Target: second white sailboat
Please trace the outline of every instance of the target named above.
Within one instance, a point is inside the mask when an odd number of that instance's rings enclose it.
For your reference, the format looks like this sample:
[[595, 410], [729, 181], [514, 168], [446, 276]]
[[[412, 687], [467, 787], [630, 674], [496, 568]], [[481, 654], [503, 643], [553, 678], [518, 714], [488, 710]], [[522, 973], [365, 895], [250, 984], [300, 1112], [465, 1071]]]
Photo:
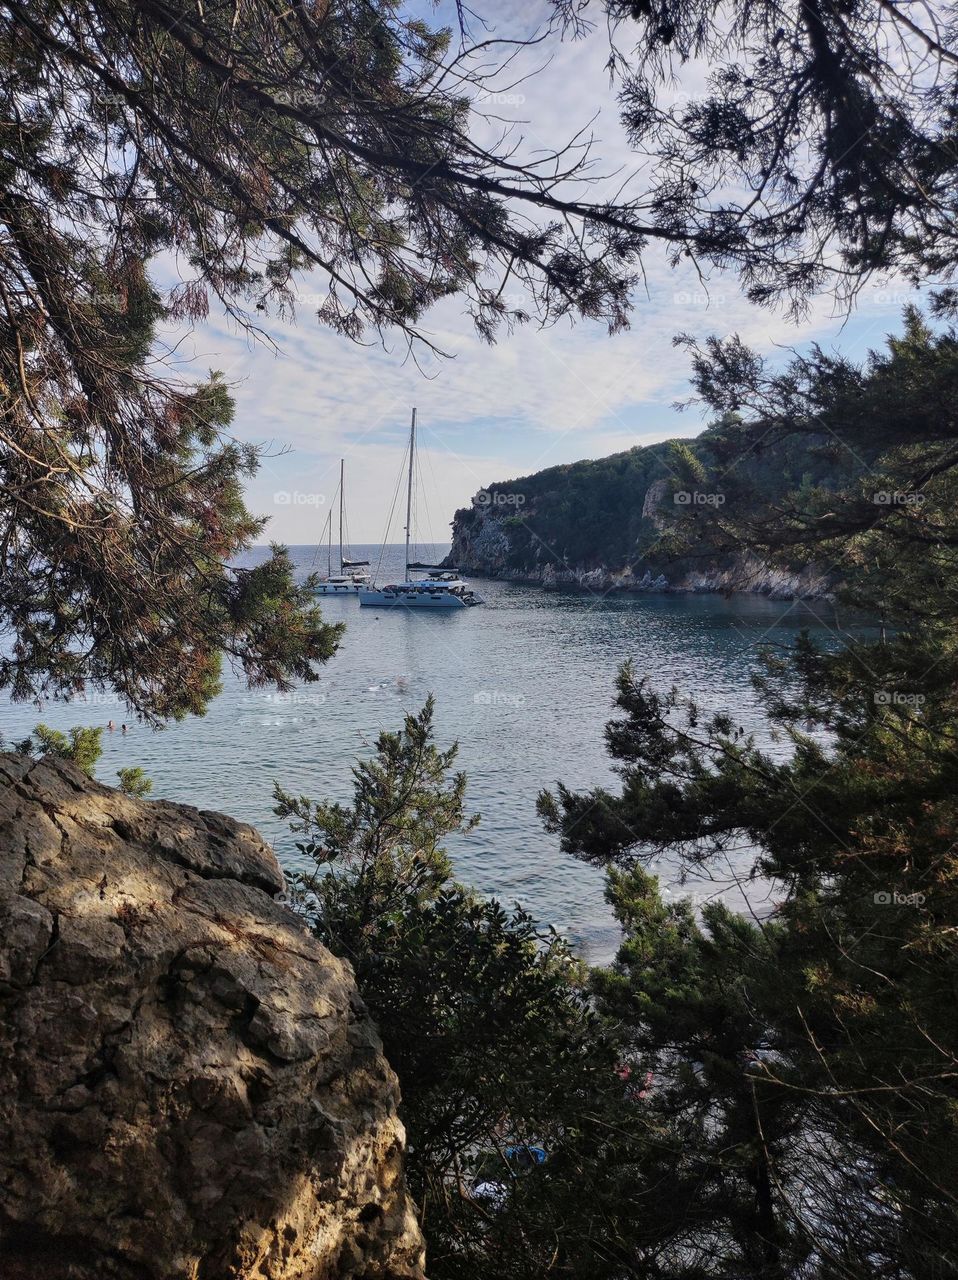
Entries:
[[344, 558], [344, 521], [345, 517], [344, 482], [344, 473], [345, 461], [341, 458], [340, 480], [338, 489], [339, 505], [339, 549], [340, 571], [338, 575], [332, 575], [332, 510], [327, 520], [329, 538], [328, 543], [327, 577], [316, 583], [314, 589], [317, 595], [355, 595], [361, 587], [370, 583], [371, 579], [367, 570], [369, 562]]

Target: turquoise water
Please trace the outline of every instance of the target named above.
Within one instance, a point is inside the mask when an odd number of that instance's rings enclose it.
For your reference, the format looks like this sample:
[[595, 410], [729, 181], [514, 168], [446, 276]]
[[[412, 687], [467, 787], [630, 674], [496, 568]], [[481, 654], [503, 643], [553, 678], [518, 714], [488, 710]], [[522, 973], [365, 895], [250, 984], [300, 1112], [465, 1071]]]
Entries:
[[[106, 733], [98, 777], [112, 783], [119, 767], [140, 764], [153, 779], [155, 796], [227, 812], [260, 828], [287, 866], [297, 861], [294, 840], [271, 812], [272, 783], [319, 798], [349, 799], [351, 761], [369, 750], [380, 728], [397, 728], [405, 710], [419, 709], [428, 692], [435, 693], [439, 742], [460, 741], [460, 764], [469, 777], [469, 807], [483, 816], [479, 828], [451, 846], [460, 879], [507, 903], [519, 901], [542, 921], [568, 933], [591, 959], [605, 959], [617, 936], [604, 900], [602, 873], [559, 852], [556, 839], [544, 833], [534, 810], [537, 792], [559, 779], [576, 789], [615, 781], [603, 747], [603, 727], [612, 709], [615, 670], [627, 657], [663, 691], [674, 684], [710, 709], [728, 708], [745, 728], [766, 733], [749, 677], [758, 668], [756, 645], [763, 641], [789, 642], [804, 626], [831, 640], [837, 624], [832, 609], [743, 597], [645, 595], [622, 597], [546, 593], [534, 587], [476, 580], [485, 607], [438, 613], [361, 609], [355, 599], [323, 599], [324, 614], [348, 624], [342, 648], [323, 670], [321, 682], [284, 695], [248, 689], [232, 675], [205, 717], [154, 732], [132, 721], [128, 734]], [[56, 727], [131, 719], [114, 698], [102, 695], [65, 706], [0, 705], [0, 729], [8, 740], [24, 736], [39, 718]], [[737, 899], [737, 890], [721, 879], [688, 886], [695, 894]], [[401, 551], [391, 548], [380, 580], [401, 576]], [[291, 548], [296, 564], [306, 571], [314, 558], [314, 548]], [[665, 883], [675, 884], [676, 875], [666, 858], [657, 868]], [[354, 547], [352, 552], [376, 562], [380, 549]]]

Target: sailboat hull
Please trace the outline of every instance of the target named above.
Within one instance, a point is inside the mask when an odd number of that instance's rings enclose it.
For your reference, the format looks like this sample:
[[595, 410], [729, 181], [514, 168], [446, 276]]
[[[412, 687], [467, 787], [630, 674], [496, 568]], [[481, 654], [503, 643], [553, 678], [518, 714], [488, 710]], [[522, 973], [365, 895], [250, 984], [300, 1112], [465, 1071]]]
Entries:
[[481, 602], [478, 597], [471, 594], [467, 597], [448, 591], [425, 588], [411, 588], [405, 586], [398, 588], [362, 588], [359, 592], [359, 602], [361, 606], [371, 606], [383, 608], [446, 610], [462, 609]]

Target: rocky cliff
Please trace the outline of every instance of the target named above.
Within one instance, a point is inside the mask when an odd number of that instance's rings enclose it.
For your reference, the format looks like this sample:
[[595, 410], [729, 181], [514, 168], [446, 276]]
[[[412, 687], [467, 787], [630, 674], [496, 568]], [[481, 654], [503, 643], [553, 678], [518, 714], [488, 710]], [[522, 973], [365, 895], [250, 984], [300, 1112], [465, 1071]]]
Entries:
[[[812, 565], [791, 570], [769, 565], [750, 555], [718, 555], [693, 562], [671, 561], [659, 554], [636, 554], [630, 559], [626, 551], [605, 560], [601, 544], [591, 556], [572, 555], [555, 539], [551, 543], [536, 533], [536, 510], [534, 502], [519, 508], [482, 502], [488, 491], [482, 491], [471, 508], [456, 513], [448, 563], [469, 574], [535, 584], [551, 590], [565, 589], [598, 592], [737, 592], [761, 594], [778, 600], [827, 598], [834, 584]], [[655, 481], [635, 497], [640, 520], [653, 525], [662, 495], [662, 480]]]
[[422, 1276], [422, 1241], [402, 1177], [403, 1132], [396, 1115], [397, 1087], [349, 970], [313, 939], [280, 900], [284, 882], [275, 858], [254, 830], [222, 816], [168, 803], [135, 801], [95, 783], [70, 764], [0, 754], [0, 1276], [7, 1280], [409, 1280]]
[[664, 441], [598, 459], [557, 466], [478, 491], [470, 506], [455, 512], [450, 562], [468, 572], [561, 588], [597, 591], [638, 591], [753, 592], [781, 599], [829, 595], [836, 584], [797, 555], [771, 565], [742, 550], [727, 533], [792, 502], [848, 482], [862, 461], [847, 451], [836, 452], [833, 438], [808, 432], [799, 438], [768, 436], [755, 444], [732, 414], [691, 439]]

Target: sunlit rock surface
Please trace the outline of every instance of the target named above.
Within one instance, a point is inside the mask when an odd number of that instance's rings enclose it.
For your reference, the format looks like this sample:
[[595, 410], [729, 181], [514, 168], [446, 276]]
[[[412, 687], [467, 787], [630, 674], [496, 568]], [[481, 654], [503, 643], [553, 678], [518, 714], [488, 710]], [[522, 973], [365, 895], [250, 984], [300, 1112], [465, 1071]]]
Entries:
[[403, 1131], [396, 1117], [397, 1086], [348, 969], [306, 933], [295, 915], [274, 898], [284, 887], [276, 858], [253, 829], [222, 816], [178, 805], [132, 800], [89, 780], [72, 765], [0, 754], [0, 1277], [10, 1280], [401, 1280], [422, 1276], [422, 1242], [402, 1176]]

